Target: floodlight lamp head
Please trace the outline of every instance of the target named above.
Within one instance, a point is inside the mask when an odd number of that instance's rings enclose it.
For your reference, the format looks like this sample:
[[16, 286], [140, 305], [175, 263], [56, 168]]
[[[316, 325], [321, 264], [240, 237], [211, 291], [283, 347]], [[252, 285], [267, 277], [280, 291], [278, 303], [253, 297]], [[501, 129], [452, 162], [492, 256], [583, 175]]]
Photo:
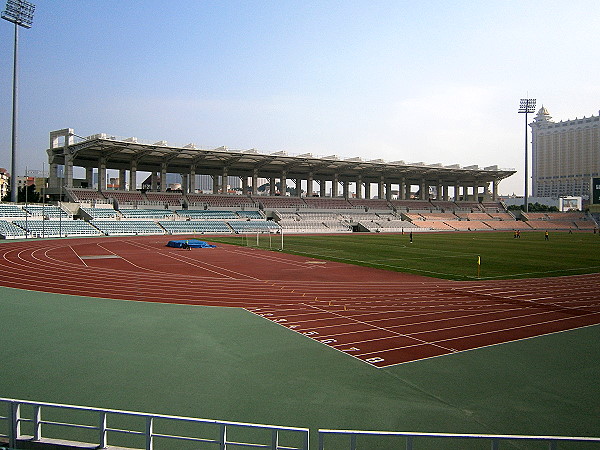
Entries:
[[35, 9], [35, 5], [24, 0], [7, 0], [5, 11], [2, 12], [1, 17], [6, 20], [24, 28], [31, 28], [33, 20], [33, 16]]
[[519, 113], [530, 113], [535, 112], [536, 100], [537, 99], [521, 99], [520, 102]]

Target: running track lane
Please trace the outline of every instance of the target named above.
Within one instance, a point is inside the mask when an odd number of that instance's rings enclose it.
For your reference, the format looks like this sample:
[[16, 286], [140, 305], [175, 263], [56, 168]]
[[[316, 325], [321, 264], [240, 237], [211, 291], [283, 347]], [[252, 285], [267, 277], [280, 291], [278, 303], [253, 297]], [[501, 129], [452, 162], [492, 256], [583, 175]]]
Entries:
[[418, 360], [600, 323], [600, 274], [543, 279], [473, 282], [455, 282], [322, 261], [279, 253], [218, 244], [217, 248], [186, 251], [164, 247], [167, 239], [162, 236], [7, 242], [0, 246], [0, 285], [14, 288], [84, 296], [144, 301], [239, 307], [376, 367], [381, 367]]

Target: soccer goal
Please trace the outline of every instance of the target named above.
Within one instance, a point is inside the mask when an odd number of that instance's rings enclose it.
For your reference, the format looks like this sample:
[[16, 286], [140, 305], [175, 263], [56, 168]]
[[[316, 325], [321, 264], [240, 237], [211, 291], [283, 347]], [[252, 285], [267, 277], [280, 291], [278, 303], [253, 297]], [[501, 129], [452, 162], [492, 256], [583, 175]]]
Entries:
[[282, 251], [284, 247], [284, 234], [283, 229], [279, 228], [277, 229], [265, 230], [263, 231], [249, 232], [242, 234], [242, 242], [244, 246], [278, 251]]

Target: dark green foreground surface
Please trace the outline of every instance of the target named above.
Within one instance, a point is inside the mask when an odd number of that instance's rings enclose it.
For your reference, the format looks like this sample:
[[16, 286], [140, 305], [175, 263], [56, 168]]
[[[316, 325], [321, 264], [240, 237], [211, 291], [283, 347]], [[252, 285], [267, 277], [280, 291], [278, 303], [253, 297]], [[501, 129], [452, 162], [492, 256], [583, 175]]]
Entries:
[[[373, 367], [240, 309], [144, 303], [56, 295], [0, 288], [0, 396], [4, 397], [207, 418], [302, 427], [436, 432], [600, 436], [600, 326], [596, 326], [383, 369]], [[414, 448], [451, 448], [438, 442]], [[388, 448], [372, 442], [361, 448]], [[487, 442], [477, 448], [489, 448]]]

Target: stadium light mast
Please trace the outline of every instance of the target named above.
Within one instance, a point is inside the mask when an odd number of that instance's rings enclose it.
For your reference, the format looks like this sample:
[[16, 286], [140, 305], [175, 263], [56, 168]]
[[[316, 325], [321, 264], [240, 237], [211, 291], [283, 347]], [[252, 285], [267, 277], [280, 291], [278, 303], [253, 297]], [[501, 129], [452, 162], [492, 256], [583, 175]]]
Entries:
[[11, 169], [11, 201], [16, 203], [18, 198], [16, 157], [17, 149], [17, 125], [18, 105], [17, 100], [18, 88], [18, 27], [31, 28], [35, 9], [36, 6], [24, 0], [7, 0], [5, 12], [4, 10], [0, 17], [14, 24], [14, 45], [13, 68], [13, 91], [12, 114], [12, 141], [11, 152], [12, 156]]
[[525, 113], [525, 173], [524, 196], [524, 211], [528, 213], [528, 121], [527, 117], [528, 113], [535, 113], [536, 99], [525, 98], [520, 100], [520, 105], [518, 113]]

